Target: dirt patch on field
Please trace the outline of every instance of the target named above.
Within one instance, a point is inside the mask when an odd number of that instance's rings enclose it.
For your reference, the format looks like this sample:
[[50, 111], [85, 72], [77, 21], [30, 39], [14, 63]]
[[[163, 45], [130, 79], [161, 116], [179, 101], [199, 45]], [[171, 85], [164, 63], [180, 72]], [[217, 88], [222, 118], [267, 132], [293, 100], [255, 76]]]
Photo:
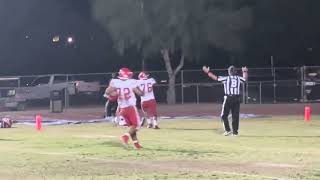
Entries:
[[261, 177], [269, 179], [279, 179], [291, 177], [295, 177], [304, 173], [305, 169], [303, 165], [283, 163], [261, 162], [241, 162], [237, 163], [231, 162], [224, 162], [208, 160], [114, 160], [95, 157], [80, 156], [73, 152], [41, 152], [43, 151], [35, 153], [46, 155], [71, 157], [77, 159], [77, 166], [87, 166], [88, 164], [96, 169], [104, 169], [111, 172], [120, 173], [134, 172], [139, 173], [160, 173], [164, 174], [169, 173], [192, 173], [199, 174], [204, 173], [221, 174], [235, 176], [245, 176], [253, 178], [257, 177], [261, 178]]
[[98, 159], [91, 159], [97, 161], [97, 166], [103, 166], [107, 164], [112, 168], [112, 170], [120, 172], [125, 171], [138, 171], [151, 173], [155, 172], [159, 173], [174, 172], [192, 172], [197, 173], [201, 172], [218, 173], [243, 176], [256, 176], [275, 179], [282, 178], [295, 175], [302, 172], [303, 168], [300, 166], [286, 164], [284, 167], [284, 164], [264, 163], [225, 163], [210, 161], [171, 161], [114, 161]]
[[[84, 107], [70, 108], [62, 113], [50, 113], [48, 109], [32, 109], [25, 111], [20, 111], [0, 112], [0, 118], [6, 115], [10, 115], [14, 120], [31, 120], [35, 118], [35, 115], [40, 114], [46, 119], [52, 119], [75, 120], [88, 120], [99, 119], [103, 118], [104, 112], [104, 106], [82, 106]], [[284, 115], [300, 115], [302, 116], [304, 112], [304, 108], [306, 105], [311, 106], [312, 110], [312, 114], [320, 114], [320, 104], [316, 103], [312, 104], [251, 104], [241, 105], [241, 113], [244, 114], [267, 115], [267, 116]], [[186, 104], [182, 105], [158, 105], [158, 111], [160, 116], [204, 116], [208, 115], [213, 116], [220, 116], [221, 108], [221, 104]]]

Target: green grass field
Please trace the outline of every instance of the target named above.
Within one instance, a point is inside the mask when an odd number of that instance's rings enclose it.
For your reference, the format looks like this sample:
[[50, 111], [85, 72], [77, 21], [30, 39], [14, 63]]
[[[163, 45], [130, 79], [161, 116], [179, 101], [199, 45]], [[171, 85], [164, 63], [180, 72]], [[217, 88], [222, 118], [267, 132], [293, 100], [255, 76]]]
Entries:
[[43, 132], [36, 132], [33, 126], [20, 126], [10, 129], [0, 129], [0, 179], [117, 179], [242, 179], [320, 179], [320, 118], [316, 119], [309, 123], [305, 123], [300, 117], [280, 117], [276, 118], [244, 120], [240, 122], [240, 137], [225, 137], [221, 135], [223, 129], [219, 120], [179, 120], [175, 121], [165, 120], [161, 121], [162, 130], [142, 129], [139, 133], [140, 141], [144, 148], [139, 151], [132, 149], [123, 149], [118, 137], [127, 130], [122, 127], [116, 127], [106, 123], [101, 124], [58, 126], [44, 127]]

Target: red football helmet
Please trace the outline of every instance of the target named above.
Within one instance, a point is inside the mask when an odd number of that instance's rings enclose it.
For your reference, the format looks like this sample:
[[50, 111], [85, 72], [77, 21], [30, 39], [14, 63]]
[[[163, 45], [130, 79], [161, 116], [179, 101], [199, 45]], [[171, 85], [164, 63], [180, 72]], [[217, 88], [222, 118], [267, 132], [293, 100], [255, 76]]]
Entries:
[[144, 80], [148, 79], [149, 76], [150, 75], [144, 72], [140, 72], [138, 76], [138, 77], [140, 80]]
[[133, 75], [133, 73], [130, 69], [126, 68], [122, 68], [120, 69], [118, 74], [119, 74], [118, 78], [122, 80], [124, 80], [131, 79]]

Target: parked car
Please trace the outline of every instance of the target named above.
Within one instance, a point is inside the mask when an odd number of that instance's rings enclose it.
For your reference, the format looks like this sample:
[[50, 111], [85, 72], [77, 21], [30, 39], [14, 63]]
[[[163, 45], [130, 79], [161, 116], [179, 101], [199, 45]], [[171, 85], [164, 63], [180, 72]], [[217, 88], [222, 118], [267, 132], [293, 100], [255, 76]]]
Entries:
[[[2, 88], [1, 91], [0, 103], [5, 107], [10, 109], [19, 110], [24, 110], [26, 106], [28, 101], [44, 99], [49, 99], [51, 91], [63, 91], [64, 94], [71, 95], [82, 94], [89, 95], [98, 94], [100, 90], [100, 83], [98, 82], [73, 81], [69, 81], [67, 75], [43, 75], [39, 76], [30, 83], [23, 87], [10, 87]], [[15, 79], [19, 81], [21, 79]]]

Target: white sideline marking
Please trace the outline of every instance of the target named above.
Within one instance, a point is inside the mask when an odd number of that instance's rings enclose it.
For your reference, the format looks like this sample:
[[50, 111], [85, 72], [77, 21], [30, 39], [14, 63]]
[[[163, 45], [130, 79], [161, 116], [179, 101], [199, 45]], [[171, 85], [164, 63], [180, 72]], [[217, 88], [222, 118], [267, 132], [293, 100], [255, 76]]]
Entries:
[[223, 174], [234, 175], [241, 176], [256, 177], [272, 179], [283, 180], [286, 178], [275, 177], [273, 176], [257, 175], [242, 173], [230, 172], [220, 171], [209, 171], [211, 172]]
[[68, 155], [71, 154], [69, 155], [73, 154], [77, 154], [77, 152], [35, 152], [35, 153], [43, 155]]
[[96, 135], [92, 134], [94, 135], [75, 135], [72, 137], [83, 138], [95, 139], [98, 138], [117, 138], [117, 136], [109, 135]]
[[276, 167], [291, 168], [296, 168], [300, 167], [299, 165], [287, 164], [270, 163], [265, 163], [261, 162], [263, 163], [255, 163], [255, 165], [262, 166], [266, 167], [267, 166], [272, 167]]

